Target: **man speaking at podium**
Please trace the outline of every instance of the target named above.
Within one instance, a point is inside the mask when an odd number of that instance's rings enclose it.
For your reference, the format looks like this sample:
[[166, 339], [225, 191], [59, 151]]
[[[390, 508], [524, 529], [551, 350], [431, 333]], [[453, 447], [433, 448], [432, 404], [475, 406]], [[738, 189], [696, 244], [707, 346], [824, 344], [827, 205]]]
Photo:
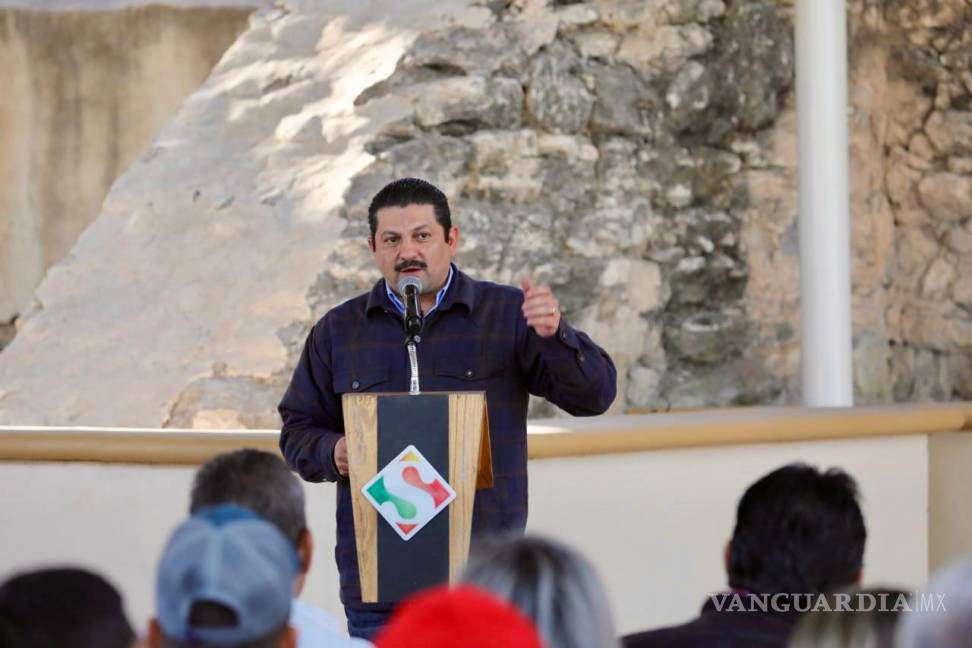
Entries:
[[283, 422], [279, 446], [290, 466], [309, 482], [337, 481], [337, 545], [335, 553], [350, 634], [368, 639], [384, 624], [392, 605], [361, 602], [341, 395], [350, 392], [409, 392], [410, 362], [405, 346], [406, 295], [399, 288], [408, 277], [420, 280], [419, 302], [423, 324], [417, 356], [423, 391], [484, 391], [488, 402], [494, 487], [476, 492], [472, 524], [473, 537], [523, 530], [527, 520], [527, 455], [526, 420], [529, 394], [541, 396], [573, 415], [590, 416], [603, 413], [615, 399], [616, 369], [606, 352], [563, 320], [557, 299], [547, 286], [535, 286], [525, 278], [521, 289], [473, 279], [451, 264], [459, 244], [459, 229], [453, 226], [447, 197], [430, 182], [407, 177], [388, 184], [375, 195], [369, 207], [370, 248], [383, 278], [369, 291], [330, 310], [311, 330], [290, 384], [278, 408]]

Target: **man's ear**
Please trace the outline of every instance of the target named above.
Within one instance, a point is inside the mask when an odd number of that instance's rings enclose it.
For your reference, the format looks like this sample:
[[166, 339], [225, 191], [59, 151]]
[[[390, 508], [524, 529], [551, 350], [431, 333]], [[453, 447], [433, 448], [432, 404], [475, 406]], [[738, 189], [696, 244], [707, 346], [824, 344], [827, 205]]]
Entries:
[[308, 528], [302, 530], [297, 543], [297, 551], [301, 566], [301, 571], [305, 573], [309, 572], [312, 562], [314, 545], [312, 534]]
[[375, 242], [374, 238], [369, 236], [368, 240], [369, 250], [373, 253], [376, 251]]
[[153, 617], [149, 622], [147, 640], [149, 648], [162, 648], [163, 644], [163, 637], [160, 625], [158, 623], [157, 619]]
[[454, 226], [450, 229], [447, 243], [454, 254], [457, 250], [458, 246], [460, 232], [458, 227]]
[[296, 648], [298, 634], [296, 629], [292, 626], [288, 625], [280, 637], [279, 648]]
[[728, 574], [730, 568], [732, 549], [732, 544], [731, 540], [728, 540], [725, 545], [723, 555], [724, 567], [727, 574]]

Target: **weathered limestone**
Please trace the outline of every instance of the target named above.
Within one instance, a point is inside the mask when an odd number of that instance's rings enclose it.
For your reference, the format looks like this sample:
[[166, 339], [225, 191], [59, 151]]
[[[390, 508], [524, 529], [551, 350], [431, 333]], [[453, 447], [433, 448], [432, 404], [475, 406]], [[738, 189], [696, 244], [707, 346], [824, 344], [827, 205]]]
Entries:
[[225, 51], [245, 27], [253, 0], [242, 0], [232, 7], [207, 8], [213, 1], [182, 9], [155, 6], [109, 9], [99, 2], [84, 2], [85, 12], [47, 12], [28, 9], [61, 8], [56, 2], [20, 3], [21, 9], [0, 9], [0, 267], [0, 324], [23, 311], [48, 268], [66, 255], [85, 227], [93, 221], [112, 182], [139, 156], [192, 90], [198, 87]]
[[[43, 283], [14, 343], [0, 355], [0, 421], [227, 427], [276, 425], [274, 408], [310, 326], [333, 305], [370, 287], [378, 277], [366, 245], [366, 207], [374, 192], [394, 177], [420, 175], [448, 193], [461, 234], [458, 263], [472, 275], [513, 284], [526, 273], [553, 286], [566, 316], [609, 350], [618, 367], [619, 395], [614, 411], [799, 401], [800, 332], [791, 2], [783, 0], [604, 0], [567, 4], [541, 0], [501, 3], [417, 0], [380, 22], [360, 3], [322, 5], [295, 1], [259, 13], [210, 78], [110, 193], [102, 214]], [[850, 3], [851, 50], [850, 143], [856, 393], [860, 402], [972, 396], [972, 154], [972, 78], [968, 74], [972, 14], [959, 0], [855, 0]], [[534, 402], [533, 414], [554, 414], [552, 407]]]
[[351, 178], [369, 163], [364, 146], [383, 126], [408, 114], [408, 103], [397, 99], [378, 100], [357, 109], [353, 100], [366, 88], [390, 74], [405, 48], [421, 31], [442, 23], [465, 4], [414, 0], [401, 12], [376, 22], [371, 6], [349, 1], [306, 10], [298, 6], [262, 10], [251, 19], [250, 26], [142, 156], [115, 183], [96, 222], [85, 231], [67, 258], [53, 267], [40, 287], [13, 343], [0, 354], [0, 422], [73, 423], [120, 426], [193, 424], [199, 426], [271, 425], [274, 407], [289, 374], [288, 361], [302, 342], [313, 306], [307, 295], [344, 225], [340, 214]]

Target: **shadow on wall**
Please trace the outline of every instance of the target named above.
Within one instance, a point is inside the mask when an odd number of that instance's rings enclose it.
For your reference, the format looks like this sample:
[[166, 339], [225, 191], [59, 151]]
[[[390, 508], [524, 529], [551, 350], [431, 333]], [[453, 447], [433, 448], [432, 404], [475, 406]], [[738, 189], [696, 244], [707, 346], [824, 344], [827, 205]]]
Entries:
[[28, 306], [31, 295], [49, 269], [69, 252], [84, 229], [95, 219], [111, 184], [143, 150], [191, 92], [201, 85], [223, 54], [245, 28], [251, 8], [236, 7], [179, 9], [157, 6], [83, 12], [0, 9], [0, 350], [10, 343], [14, 334], [13, 319]]
[[11, 320], [10, 322], [4, 323], [0, 323], [0, 352], [13, 340], [16, 332], [15, 325], [15, 320]]

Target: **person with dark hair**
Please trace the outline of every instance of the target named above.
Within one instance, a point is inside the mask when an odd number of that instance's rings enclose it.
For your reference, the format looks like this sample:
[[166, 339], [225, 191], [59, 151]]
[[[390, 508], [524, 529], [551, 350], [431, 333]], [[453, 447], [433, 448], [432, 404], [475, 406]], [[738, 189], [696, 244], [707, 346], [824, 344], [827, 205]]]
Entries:
[[49, 648], [55, 646], [69, 646], [73, 648], [130, 648], [135, 640], [135, 633], [125, 614], [122, 598], [116, 589], [102, 577], [87, 570], [76, 568], [49, 568], [15, 575], [0, 586], [0, 646], [7, 648]]
[[514, 605], [530, 618], [540, 632], [547, 648], [615, 648], [619, 646], [605, 590], [593, 566], [579, 553], [556, 541], [534, 536], [526, 536], [503, 540], [497, 539], [479, 546], [460, 575], [459, 580], [492, 592]]
[[383, 209], [391, 207], [403, 208], [412, 205], [430, 205], [435, 219], [443, 231], [447, 244], [452, 235], [452, 224], [450, 207], [446, 196], [437, 187], [426, 181], [415, 178], [404, 178], [384, 186], [374, 197], [369, 205], [368, 218], [371, 245], [373, 249], [378, 229], [378, 212]]
[[151, 648], [207, 648], [217, 646], [239, 648], [295, 648], [297, 635], [289, 623], [292, 594], [299, 567], [299, 559], [292, 543], [277, 528], [248, 509], [235, 505], [221, 505], [200, 510], [177, 528], [168, 542], [157, 569], [156, 588], [156, 616], [150, 621], [148, 641]]
[[854, 586], [859, 582], [862, 570], [866, 532], [855, 480], [840, 469], [832, 468], [824, 472], [803, 464], [791, 464], [773, 471], [750, 486], [739, 501], [734, 532], [725, 550], [725, 559], [731, 591], [711, 596], [696, 619], [682, 625], [629, 635], [623, 638], [625, 648], [669, 647], [690, 648], [717, 645], [727, 648], [783, 648], [800, 611], [813, 604], [813, 596]]
[[358, 392], [409, 392], [410, 381], [409, 360], [403, 340], [406, 308], [399, 281], [418, 281], [424, 325], [417, 359], [423, 391], [485, 391], [490, 425], [494, 487], [477, 490], [472, 523], [474, 538], [487, 534], [523, 531], [527, 516], [527, 483], [526, 418], [529, 394], [540, 395], [573, 415], [598, 415], [612, 404], [616, 391], [616, 370], [609, 356], [586, 335], [566, 323], [552, 289], [524, 278], [520, 289], [470, 278], [452, 262], [459, 246], [459, 230], [452, 221], [448, 200], [440, 190], [422, 179], [406, 178], [389, 183], [375, 195], [369, 209], [369, 247], [382, 277], [371, 290], [332, 309], [312, 328], [279, 409], [283, 424], [279, 444], [288, 464], [309, 482], [337, 481], [337, 559], [343, 601], [351, 635], [369, 638], [385, 622], [393, 606], [392, 602], [361, 603], [341, 395]]
[[303, 486], [278, 456], [261, 450], [245, 448], [215, 456], [203, 464], [196, 473], [190, 496], [190, 513], [195, 513], [205, 508], [225, 504], [234, 504], [247, 508], [278, 528], [295, 545], [299, 561], [299, 572], [295, 580], [290, 622], [297, 631], [298, 648], [325, 645], [335, 647], [361, 645], [365, 643], [342, 636], [337, 619], [320, 609], [296, 598], [302, 592], [313, 557], [313, 537], [306, 523]]

